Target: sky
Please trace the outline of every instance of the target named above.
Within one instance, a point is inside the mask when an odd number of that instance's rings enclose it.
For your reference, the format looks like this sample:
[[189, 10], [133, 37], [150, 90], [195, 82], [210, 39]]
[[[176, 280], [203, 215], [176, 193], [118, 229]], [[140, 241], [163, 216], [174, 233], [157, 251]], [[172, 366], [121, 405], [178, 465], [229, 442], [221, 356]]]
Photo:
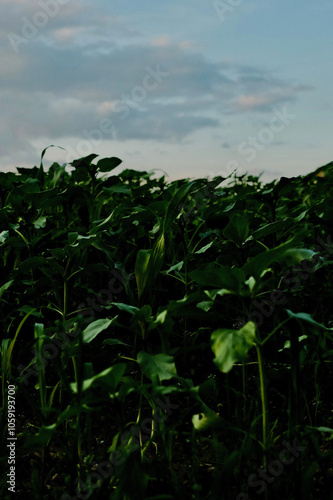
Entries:
[[162, 2], [129, 0], [125, 2], [105, 0], [0, 0], [0, 171], [16, 171], [16, 167], [32, 167], [39, 164], [42, 150], [51, 145], [43, 158], [46, 168], [55, 161], [64, 164], [94, 152], [101, 157], [117, 156], [124, 161], [115, 173], [125, 168], [155, 172], [170, 179], [225, 176], [235, 171], [239, 174], [261, 175], [263, 181], [306, 174], [332, 161], [333, 66], [332, 61], [333, 34], [332, 27], [333, 2], [329, 0], [170, 0]]

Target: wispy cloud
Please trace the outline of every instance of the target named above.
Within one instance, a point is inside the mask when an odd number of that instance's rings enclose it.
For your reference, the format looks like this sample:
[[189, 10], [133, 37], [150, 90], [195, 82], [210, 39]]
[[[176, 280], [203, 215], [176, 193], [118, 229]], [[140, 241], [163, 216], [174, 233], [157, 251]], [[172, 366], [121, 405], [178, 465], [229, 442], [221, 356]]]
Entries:
[[[6, 146], [0, 153], [1, 163], [9, 160], [12, 149], [17, 159], [17, 151], [31, 156], [34, 141], [43, 137], [64, 142], [70, 137], [82, 138], [82, 131], [94, 129], [102, 118], [110, 119], [114, 123], [113, 138], [122, 141], [131, 139], [180, 142], [195, 132], [204, 129], [223, 127], [227, 116], [253, 111], [270, 112], [274, 106], [296, 99], [298, 94], [310, 88], [303, 85], [296, 86], [275, 77], [270, 71], [237, 63], [214, 61], [195, 48], [195, 44], [190, 40], [177, 42], [164, 35], [153, 37], [148, 41], [120, 17], [101, 12], [95, 13], [86, 4], [72, 1], [60, 8], [57, 15], [27, 43], [22, 44], [18, 53], [14, 53], [7, 37], [0, 42], [0, 65], [2, 69], [0, 81], [0, 103], [1, 107], [0, 130], [11, 130], [6, 136]], [[19, 32], [23, 16], [31, 20], [40, 2], [25, 2], [6, 0], [6, 11], [3, 15], [3, 22], [9, 32]], [[161, 68], [169, 75], [160, 81], [158, 86], [146, 92], [144, 99], [128, 104], [147, 74], [147, 68]], [[130, 109], [127, 119], [120, 119], [120, 108], [126, 102]]]

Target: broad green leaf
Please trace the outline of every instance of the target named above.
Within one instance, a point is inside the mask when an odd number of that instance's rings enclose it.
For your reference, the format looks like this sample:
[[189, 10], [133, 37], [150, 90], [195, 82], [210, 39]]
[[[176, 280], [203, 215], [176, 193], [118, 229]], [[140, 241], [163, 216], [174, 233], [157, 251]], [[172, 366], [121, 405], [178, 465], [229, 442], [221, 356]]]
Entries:
[[183, 260], [181, 261], [176, 264], [172, 266], [166, 271], [165, 270], [165, 274], [168, 274], [174, 271], [180, 271], [182, 268], [184, 264], [184, 262]]
[[[291, 345], [290, 340], [286, 340], [284, 344], [284, 347], [278, 350], [278, 352], [283, 352], [284, 349], [290, 349]], [[308, 335], [303, 335], [298, 337], [299, 342], [308, 338]]]
[[134, 315], [139, 312], [139, 308], [123, 303], [122, 303], [113, 302], [109, 304], [115, 306], [119, 309], [126, 312], [131, 313], [129, 314]]
[[160, 380], [161, 381], [170, 379], [177, 376], [176, 368], [172, 357], [162, 353], [154, 355], [152, 355], [143, 351], [140, 351], [137, 356], [137, 360], [143, 373], [152, 381]]
[[184, 184], [176, 191], [168, 205], [168, 207], [164, 218], [163, 227], [163, 233], [168, 232], [170, 228], [172, 223], [176, 218], [178, 214], [180, 209], [180, 205], [189, 193], [193, 191], [198, 187], [202, 186], [203, 181], [192, 181]]
[[226, 212], [224, 213], [228, 212], [234, 208], [236, 204], [237, 203], [233, 202], [229, 204], [226, 206], [227, 207], [223, 209], [223, 212]]
[[302, 230], [286, 242], [272, 249], [261, 252], [251, 259], [241, 268], [246, 276], [252, 276], [258, 282], [264, 270], [269, 268], [270, 265], [274, 262], [283, 262], [284, 256], [286, 251], [293, 247], [297, 241], [301, 238], [306, 231], [306, 228]]
[[212, 241], [203, 247], [199, 250], [194, 253], [196, 254], [200, 254], [205, 252], [213, 245], [215, 241], [214, 240]]
[[152, 326], [154, 325], [163, 324], [165, 323], [168, 311], [166, 310], [163, 311], [157, 314], [155, 320], [152, 324]]
[[47, 220], [48, 219], [44, 216], [40, 216], [37, 220], [33, 222], [34, 227], [37, 229], [44, 228], [46, 224]]
[[122, 163], [122, 162], [123, 161], [116, 157], [111, 157], [107, 158], [103, 158], [97, 162], [97, 167], [100, 172], [109, 172], [114, 169]]
[[113, 320], [114, 319], [99, 319], [89, 324], [87, 328], [82, 332], [82, 342], [85, 343], [89, 343], [100, 333], [108, 328], [111, 324]]
[[151, 250], [139, 250], [137, 256], [135, 266], [135, 274], [138, 291], [138, 297], [142, 296], [143, 292], [144, 292], [147, 281], [147, 277], [149, 270], [149, 263], [151, 255]]
[[226, 227], [223, 232], [224, 237], [232, 242], [239, 246], [240, 246], [246, 238], [248, 234], [249, 228], [249, 222], [247, 217], [240, 215], [234, 214]]
[[107, 193], [112, 195], [114, 193], [126, 194], [130, 194], [131, 193], [131, 189], [125, 185], [121, 183], [117, 184], [108, 188], [103, 188], [103, 191]]
[[164, 232], [158, 238], [151, 250], [139, 250], [135, 265], [135, 274], [138, 290], [139, 301], [146, 291], [151, 291], [156, 277], [160, 271], [163, 263], [165, 251], [165, 243]]
[[251, 236], [248, 237], [246, 241], [249, 241], [255, 239], [257, 240], [280, 230], [286, 230], [289, 228], [293, 225], [293, 219], [292, 219], [288, 217], [282, 220], [277, 221], [267, 224], [253, 232]]
[[68, 235], [68, 244], [71, 245], [76, 241], [79, 235], [79, 233], [77, 232], [69, 232]]
[[211, 264], [201, 266], [197, 269], [189, 273], [190, 278], [201, 285], [215, 287], [232, 291], [236, 293], [240, 293], [243, 287], [243, 284], [245, 280], [245, 274], [241, 269], [235, 268], [230, 268], [226, 266], [216, 267]]
[[292, 248], [287, 250], [286, 250], [279, 260], [280, 263], [284, 264], [289, 267], [296, 264], [300, 264], [303, 260], [310, 260], [317, 253], [310, 249], [300, 248]]
[[286, 311], [289, 317], [302, 320], [314, 325], [322, 329], [327, 330], [333, 330], [331, 329], [326, 327], [320, 323], [314, 320], [310, 314], [301, 312], [299, 313], [294, 313], [291, 311], [287, 309], [286, 310]]
[[29, 434], [23, 444], [23, 449], [30, 449], [36, 447], [41, 448], [45, 446], [51, 439], [55, 431], [56, 431], [57, 423], [55, 423], [47, 426], [43, 426], [39, 428], [37, 434]]
[[0, 288], [0, 300], [2, 296], [5, 291], [6, 290], [11, 286], [14, 281], [15, 280], [11, 280], [9, 281], [2, 286]]
[[256, 283], [256, 280], [252, 277], [254, 276], [250, 276], [248, 280], [245, 281], [245, 284], [248, 285], [250, 292], [252, 292], [254, 287]]
[[309, 211], [310, 210], [306, 210], [302, 212], [297, 216], [293, 218], [295, 219], [292, 219], [296, 222], [300, 222], [306, 215]]
[[95, 154], [90, 154], [90, 155], [76, 159], [72, 162], [69, 164], [71, 165], [75, 168], [85, 168], [83, 167], [89, 168], [91, 164], [91, 162], [99, 155]]
[[[86, 391], [93, 386], [95, 387], [100, 386], [106, 386], [109, 391], [114, 392], [121, 378], [125, 371], [126, 367], [125, 363], [120, 363], [108, 368], [104, 370], [98, 374], [88, 379], [82, 381], [82, 392]], [[77, 382], [69, 384], [74, 393], [78, 392]]]
[[0, 234], [0, 244], [4, 243], [9, 236], [9, 232], [7, 229], [6, 231], [2, 231]]
[[109, 339], [105, 339], [103, 342], [104, 345], [120, 345], [128, 347], [130, 347], [131, 346], [120, 339], [116, 338], [111, 338]]
[[213, 307], [214, 303], [213, 301], [201, 301], [203, 302], [199, 302], [196, 306], [197, 308], [201, 309], [206, 312], [210, 310]]
[[147, 322], [151, 321], [152, 317], [152, 310], [151, 306], [146, 304], [138, 311], [137, 311], [135, 315], [138, 320]]
[[46, 266], [48, 265], [48, 261], [43, 257], [35, 256], [37, 257], [32, 257], [27, 259], [23, 262], [19, 264], [18, 269], [18, 273], [30, 271], [34, 269], [39, 268], [42, 266]]
[[194, 428], [199, 432], [207, 430], [213, 428], [223, 431], [230, 430], [236, 430], [227, 420], [222, 417], [217, 413], [216, 413], [205, 405], [204, 406], [204, 411], [198, 414], [192, 416], [192, 423]]
[[193, 426], [197, 431], [204, 431], [210, 428], [210, 427], [214, 427], [217, 423], [220, 423], [220, 418], [219, 414], [215, 413], [211, 414], [200, 413], [192, 416], [192, 420]]
[[205, 295], [211, 300], [214, 301], [217, 295], [222, 296], [230, 294], [234, 294], [235, 293], [231, 291], [226, 289], [217, 289], [213, 290], [204, 290]]
[[255, 335], [256, 327], [254, 322], [250, 321], [239, 330], [225, 329], [219, 329], [214, 331], [211, 336], [212, 343], [213, 341], [212, 349], [215, 355], [214, 362], [221, 372], [228, 373], [236, 362], [243, 361], [246, 357], [249, 350], [255, 343]]
[[41, 162], [40, 166], [42, 167], [43, 166], [42, 161], [44, 156], [46, 152], [49, 148], [53, 148], [53, 147], [61, 149], [65, 151], [65, 149], [63, 147], [55, 145], [51, 145], [45, 148], [44, 149], [41, 154]]
[[327, 433], [333, 433], [333, 429], [329, 428], [330, 427], [321, 426], [319, 427], [314, 428], [320, 432]]

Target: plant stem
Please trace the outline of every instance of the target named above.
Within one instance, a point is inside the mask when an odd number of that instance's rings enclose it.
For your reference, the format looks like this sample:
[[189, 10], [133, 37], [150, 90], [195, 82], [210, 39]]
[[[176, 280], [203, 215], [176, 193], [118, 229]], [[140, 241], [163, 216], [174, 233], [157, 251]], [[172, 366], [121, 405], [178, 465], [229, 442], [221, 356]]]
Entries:
[[268, 411], [266, 393], [266, 387], [264, 375], [264, 366], [262, 352], [262, 346], [259, 342], [255, 344], [257, 353], [259, 373], [260, 385], [260, 394], [262, 406], [262, 426], [263, 440], [264, 452], [263, 456], [264, 468], [268, 467], [267, 466], [267, 459], [268, 437]]

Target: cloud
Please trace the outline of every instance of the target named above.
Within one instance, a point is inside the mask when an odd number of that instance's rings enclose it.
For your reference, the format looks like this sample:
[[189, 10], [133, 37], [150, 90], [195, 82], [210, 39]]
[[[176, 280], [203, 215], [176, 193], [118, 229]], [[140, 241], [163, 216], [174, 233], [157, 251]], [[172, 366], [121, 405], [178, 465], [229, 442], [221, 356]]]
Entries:
[[[257, 95], [251, 94], [249, 95], [242, 95], [235, 99], [234, 106], [236, 110], [245, 111], [257, 109], [258, 110], [266, 110], [268, 105], [269, 106], [281, 101], [281, 97], [276, 95], [260, 94]], [[289, 96], [284, 99], [291, 99], [291, 96]]]
[[32, 20], [39, 2], [24, 3], [24, 9], [18, 13], [23, 3], [10, 0], [3, 21], [8, 30], [0, 43], [0, 64], [3, 69], [0, 81], [0, 103], [1, 107], [0, 130], [7, 130], [6, 147], [1, 153], [1, 163], [9, 160], [11, 152], [30, 155], [34, 150], [33, 144], [40, 138], [60, 139], [64, 143], [71, 137], [84, 138], [84, 132], [98, 129], [103, 118], [113, 123], [112, 133], [103, 135], [103, 139], [114, 138], [121, 141], [133, 139], [180, 142], [198, 130], [222, 128], [228, 114], [240, 115], [250, 111], [270, 112], [274, 106], [296, 99], [299, 93], [310, 89], [303, 85], [293, 85], [276, 77], [267, 70], [237, 63], [211, 60], [195, 49], [192, 41], [175, 42], [163, 35], [147, 40], [137, 31], [126, 24], [122, 18], [99, 10], [96, 14], [85, 2], [79, 3], [73, 0], [59, 9], [59, 14], [53, 18], [33, 37], [20, 45], [19, 53], [15, 54], [7, 36], [9, 32], [20, 33], [23, 15]]
[[153, 45], [151, 46], [160, 47], [165, 47], [169, 45], [170, 45], [170, 40], [167, 38], [169, 37], [161, 36], [160, 37], [154, 38], [151, 43]]

